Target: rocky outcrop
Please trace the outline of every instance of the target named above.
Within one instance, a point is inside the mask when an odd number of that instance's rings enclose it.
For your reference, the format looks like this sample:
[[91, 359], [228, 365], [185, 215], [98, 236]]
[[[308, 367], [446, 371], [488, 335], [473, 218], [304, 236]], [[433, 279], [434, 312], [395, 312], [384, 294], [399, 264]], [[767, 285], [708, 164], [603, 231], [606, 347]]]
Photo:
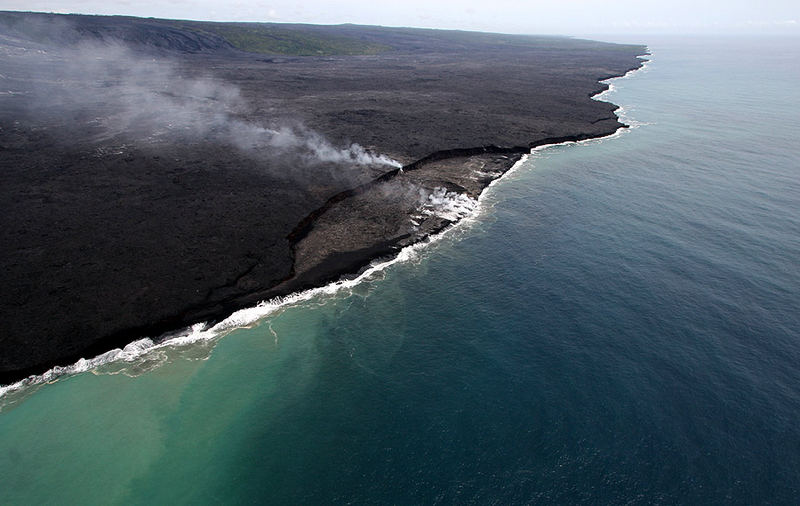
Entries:
[[[325, 283], [448, 226], [488, 184], [534, 146], [608, 135], [621, 126], [613, 114], [614, 106], [587, 98], [605, 87], [596, 79], [622, 74], [635, 65], [643, 48], [574, 40], [371, 27], [294, 27], [304, 33], [360, 38], [396, 49], [379, 55], [273, 58], [236, 52], [218, 38], [161, 20], [80, 16], [76, 38], [150, 49], [146, 58], [125, 53], [122, 63], [105, 53], [79, 54], [46, 44], [55, 37], [29, 28], [24, 40], [5, 12], [0, 14], [0, 265], [5, 285], [0, 294], [0, 384], [121, 346], [144, 335], [153, 337], [194, 322], [223, 318], [235, 310], [274, 296]], [[402, 172], [386, 165], [307, 161], [288, 150], [271, 150], [244, 142], [267, 128], [302, 125], [306, 141], [337, 151], [357, 142], [367, 151], [391, 156], [405, 165]], [[12, 14], [35, 25], [40, 15]]]

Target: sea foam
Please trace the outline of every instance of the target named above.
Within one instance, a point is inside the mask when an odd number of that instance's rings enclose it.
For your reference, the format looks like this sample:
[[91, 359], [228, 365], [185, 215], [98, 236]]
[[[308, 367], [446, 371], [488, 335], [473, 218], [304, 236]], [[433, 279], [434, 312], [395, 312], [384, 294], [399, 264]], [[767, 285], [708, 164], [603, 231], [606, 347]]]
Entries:
[[[147, 337], [134, 341], [122, 348], [118, 348], [89, 359], [83, 358], [71, 365], [54, 367], [40, 375], [32, 375], [18, 382], [0, 387], [0, 410], [33, 392], [41, 385], [55, 382], [63, 378], [86, 372], [97, 372], [100, 367], [115, 363], [134, 364], [152, 361], [157, 366], [165, 362], [166, 358], [159, 356], [153, 361], [153, 355], [167, 348], [176, 348], [190, 346], [197, 343], [212, 342], [233, 330], [250, 326], [289, 307], [315, 299], [321, 299], [322, 304], [327, 297], [350, 292], [355, 286], [377, 279], [385, 269], [394, 264], [415, 261], [429, 245], [436, 243], [456, 230], [463, 230], [476, 221], [485, 208], [486, 198], [492, 193], [496, 184], [514, 174], [531, 157], [535, 157], [545, 150], [557, 146], [592, 143], [616, 137], [628, 129], [620, 128], [616, 132], [605, 137], [538, 146], [532, 149], [530, 154], [525, 154], [507, 171], [500, 177], [491, 181], [477, 199], [472, 199], [463, 194], [448, 191], [444, 188], [437, 188], [423, 203], [422, 213], [435, 215], [453, 222], [449, 227], [414, 244], [401, 249], [394, 258], [375, 260], [357, 276], [342, 278], [327, 285], [264, 301], [254, 306], [236, 311], [222, 321], [215, 324], [198, 323], [179, 331], [163, 335], [155, 339]], [[609, 84], [609, 88], [593, 96], [594, 100], [603, 100], [615, 92], [612, 80], [629, 78], [633, 73], [646, 69], [649, 59], [639, 69], [635, 69], [622, 76], [602, 81]], [[634, 122], [629, 118], [619, 117], [632, 127]], [[620, 107], [615, 111], [618, 115], [625, 110]], [[389, 165], [397, 163], [392, 160]], [[144, 371], [152, 369], [147, 366]]]

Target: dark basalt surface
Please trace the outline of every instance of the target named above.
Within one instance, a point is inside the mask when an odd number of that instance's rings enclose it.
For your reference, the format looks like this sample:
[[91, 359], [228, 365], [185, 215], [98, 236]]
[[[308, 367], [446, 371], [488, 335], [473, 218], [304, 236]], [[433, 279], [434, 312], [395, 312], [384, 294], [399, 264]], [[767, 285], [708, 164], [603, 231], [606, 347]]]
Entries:
[[[644, 48], [570, 39], [351, 26], [327, 27], [289, 26], [300, 33], [355, 38], [392, 49], [377, 55], [306, 57], [239, 52], [223, 37], [158, 20], [80, 16], [11, 15], [16, 23], [4, 22], [0, 12], [0, 258], [3, 286], [0, 292], [0, 384], [14, 380], [199, 321], [224, 318], [229, 312], [270, 297], [323, 284], [445, 227], [451, 222], [435, 215], [418, 216], [429, 195], [438, 188], [475, 197], [534, 145], [608, 135], [620, 127], [611, 105], [589, 99], [605, 87], [597, 81], [638, 68]], [[378, 163], [358, 164], [308, 148], [320, 142], [327, 149], [342, 150], [357, 142], [371, 153], [388, 155], [405, 165], [403, 171]], [[262, 142], [259, 128], [290, 130], [303, 143], [287, 146]]]

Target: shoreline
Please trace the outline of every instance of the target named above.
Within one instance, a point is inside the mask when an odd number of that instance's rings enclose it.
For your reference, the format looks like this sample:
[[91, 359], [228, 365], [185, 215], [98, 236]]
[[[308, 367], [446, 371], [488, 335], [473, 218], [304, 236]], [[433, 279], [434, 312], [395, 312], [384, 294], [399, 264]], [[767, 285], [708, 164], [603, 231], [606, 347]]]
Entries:
[[[188, 308], [183, 314], [149, 325], [125, 330], [100, 341], [85, 349], [77, 355], [18, 371], [0, 373], [0, 399], [20, 390], [91, 370], [101, 365], [119, 360], [130, 362], [156, 349], [216, 338], [237, 327], [250, 324], [285, 306], [306, 300], [318, 294], [335, 292], [362, 282], [372, 274], [396, 262], [408, 259], [413, 252], [437, 241], [452, 229], [480, 215], [481, 203], [487, 189], [512, 172], [533, 152], [552, 146], [611, 138], [630, 126], [620, 122], [621, 126], [611, 131], [593, 135], [584, 133], [540, 139], [525, 146], [500, 147], [493, 145], [436, 151], [401, 168], [391, 170], [366, 183], [331, 196], [320, 208], [313, 211], [297, 224], [288, 237], [294, 251], [301, 240], [306, 237], [318, 219], [335, 204], [356, 196], [405, 172], [417, 170], [429, 163], [479, 155], [518, 155], [500, 173], [481, 188], [476, 198], [477, 206], [468, 216], [444, 223], [406, 245], [400, 246], [396, 242], [388, 241], [360, 251], [354, 251], [320, 268], [315, 276], [297, 276], [293, 267], [291, 275], [270, 288], [243, 296], [211, 308]], [[589, 96], [595, 100], [613, 88], [607, 81], [623, 78], [646, 67], [647, 60], [643, 59], [638, 66], [629, 68], [623, 74], [599, 78], [600, 89]], [[620, 120], [617, 107], [614, 111], [615, 120]], [[157, 338], [141, 337], [154, 334]]]

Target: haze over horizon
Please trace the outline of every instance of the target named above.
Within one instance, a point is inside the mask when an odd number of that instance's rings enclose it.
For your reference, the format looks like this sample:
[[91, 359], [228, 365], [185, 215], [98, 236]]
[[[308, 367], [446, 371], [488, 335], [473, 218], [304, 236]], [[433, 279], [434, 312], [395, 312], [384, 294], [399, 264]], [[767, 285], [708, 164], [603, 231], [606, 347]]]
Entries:
[[299, 3], [287, 0], [239, 0], [226, 5], [214, 0], [185, 1], [149, 0], [140, 2], [88, 0], [4, 0], [0, 5], [0, 10], [35, 11], [61, 13], [116, 15], [213, 21], [260, 22], [282, 22], [324, 24], [352, 23], [356, 24], [451, 29], [529, 34], [554, 34], [565, 35], [690, 34], [800, 35], [800, 5], [791, 0], [774, 0], [761, 2], [757, 5], [745, 0], [722, 1], [694, 0], [678, 0], [670, 2], [625, 0], [610, 2], [603, 0], [573, 0], [556, 4], [540, 1], [497, 0], [491, 4], [474, 0], [429, 2], [421, 0], [411, 0], [389, 4], [348, 0], [334, 4], [317, 0], [307, 0]]

